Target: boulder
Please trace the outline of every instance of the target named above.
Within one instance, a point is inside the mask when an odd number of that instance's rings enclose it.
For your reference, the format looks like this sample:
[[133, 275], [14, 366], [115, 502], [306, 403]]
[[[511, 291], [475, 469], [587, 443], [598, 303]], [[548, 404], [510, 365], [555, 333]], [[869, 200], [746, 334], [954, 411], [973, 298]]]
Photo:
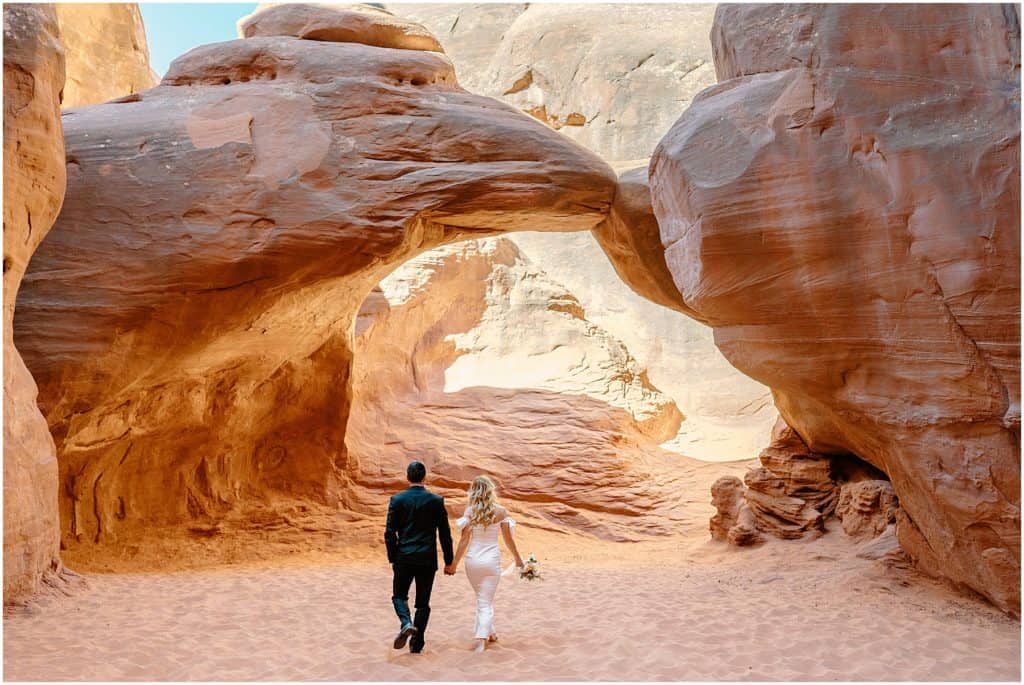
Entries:
[[59, 212], [65, 188], [64, 144], [60, 118], [60, 94], [64, 84], [64, 59], [54, 6], [41, 4], [8, 4], [3, 7], [4, 27], [3, 320], [4, 346], [4, 475], [3, 597], [5, 605], [22, 603], [41, 590], [49, 574], [59, 570], [59, 521], [57, 511], [57, 464], [54, 442], [36, 403], [37, 387], [12, 339], [12, 325], [16, 298], [28, 263]]
[[886, 527], [882, 533], [859, 544], [855, 555], [859, 558], [878, 561], [898, 561], [905, 562], [905, 557], [899, 545], [896, 532], [896, 527], [894, 524]]
[[[60, 218], [34, 259], [19, 296], [14, 335], [41, 390], [39, 399], [59, 452], [64, 543], [69, 547], [111, 544], [116, 554], [131, 537], [185, 529], [208, 532], [219, 521], [281, 520], [275, 513], [295, 503], [336, 513], [348, 491], [351, 465], [343, 438], [352, 398], [353, 327], [360, 305], [375, 285], [401, 262], [438, 245], [522, 228], [585, 232], [605, 218], [614, 195], [615, 175], [599, 158], [510, 106], [463, 90], [443, 53], [339, 41], [337, 32], [330, 41], [269, 34], [203, 46], [177, 58], [158, 87], [113, 102], [64, 112], [69, 189]], [[339, 11], [336, 27], [351, 29], [350, 15]], [[332, 23], [324, 10], [316, 18], [322, 28]]]
[[667, 265], [684, 302], [714, 328], [715, 342], [733, 365], [769, 387], [783, 417], [815, 452], [856, 454], [887, 474], [900, 501], [899, 539], [904, 550], [921, 568], [977, 590], [1007, 612], [1019, 612], [1020, 544], [1020, 376], [1019, 372], [1020, 158], [1019, 10], [1013, 5], [723, 5], [717, 10], [712, 39], [719, 84], [702, 92], [659, 144], [650, 166], [651, 191]]
[[156, 85], [159, 79], [150, 66], [145, 30], [138, 5], [134, 3], [60, 3], [55, 5], [61, 40], [65, 50], [66, 68], [66, 79], [63, 96], [63, 106], [67, 108], [84, 106], [99, 103], [146, 90]]

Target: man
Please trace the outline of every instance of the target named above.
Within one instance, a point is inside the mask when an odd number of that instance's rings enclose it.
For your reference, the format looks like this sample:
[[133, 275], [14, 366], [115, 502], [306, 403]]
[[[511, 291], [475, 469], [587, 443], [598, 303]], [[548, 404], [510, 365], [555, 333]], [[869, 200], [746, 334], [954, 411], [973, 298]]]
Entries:
[[[411, 487], [390, 498], [386, 522], [385, 537], [388, 559], [393, 569], [393, 605], [401, 624], [400, 630], [393, 643], [394, 649], [402, 649], [409, 640], [411, 653], [420, 653], [425, 643], [425, 631], [430, 615], [429, 601], [434, 578], [438, 567], [436, 542], [439, 536], [444, 558], [446, 575], [454, 575], [452, 538], [443, 498], [426, 490], [422, 483], [426, 475], [426, 468], [420, 461], [412, 461], [407, 468], [407, 477]], [[409, 589], [414, 580], [416, 585], [415, 620], [411, 620], [408, 602]]]

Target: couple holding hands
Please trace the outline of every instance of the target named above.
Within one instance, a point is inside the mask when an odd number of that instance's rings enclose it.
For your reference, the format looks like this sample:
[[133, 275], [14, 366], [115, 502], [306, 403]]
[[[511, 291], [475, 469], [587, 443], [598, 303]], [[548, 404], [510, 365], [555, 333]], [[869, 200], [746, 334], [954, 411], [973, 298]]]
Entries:
[[[443, 498], [427, 490], [423, 485], [427, 469], [419, 460], [408, 464], [406, 475], [411, 487], [390, 498], [385, 533], [388, 559], [393, 569], [393, 606], [402, 626], [392, 645], [401, 650], [408, 641], [411, 653], [420, 653], [425, 643], [424, 637], [431, 610], [429, 604], [432, 587], [437, 568], [437, 542], [439, 538], [445, 562], [444, 573], [453, 576], [464, 557], [466, 573], [476, 595], [476, 652], [485, 651], [488, 642], [498, 640], [493, 625], [493, 600], [501, 574], [500, 536], [514, 557], [517, 568], [523, 568], [523, 561], [516, 547], [513, 534], [515, 522], [497, 502], [495, 484], [486, 476], [477, 476], [468, 490], [469, 504], [463, 515], [455, 522], [462, 534], [457, 549], [453, 552], [452, 538]], [[408, 595], [414, 581], [416, 586], [415, 617], [410, 614]]]

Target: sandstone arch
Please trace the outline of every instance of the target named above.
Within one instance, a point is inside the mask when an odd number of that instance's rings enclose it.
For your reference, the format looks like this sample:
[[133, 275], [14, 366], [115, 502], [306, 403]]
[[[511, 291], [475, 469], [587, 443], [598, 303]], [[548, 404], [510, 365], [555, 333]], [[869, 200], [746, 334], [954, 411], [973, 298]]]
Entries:
[[[395, 27], [419, 37], [417, 25], [394, 19], [376, 45], [348, 41], [347, 27], [364, 25], [366, 12], [319, 9], [319, 27], [334, 23], [336, 33], [317, 31], [314, 39], [266, 33], [291, 31], [295, 22], [264, 22], [261, 35], [198, 48], [176, 60], [159, 86], [115, 102], [64, 112], [69, 184], [64, 208], [50, 238], [35, 255], [17, 310], [18, 339], [40, 388], [40, 404], [59, 446], [65, 545], [116, 540], [155, 527], [212, 520], [249, 507], [273, 511], [284, 500], [336, 506], [348, 496], [344, 428], [349, 405], [353, 320], [366, 294], [389, 270], [419, 252], [448, 242], [524, 228], [566, 231], [587, 230], [603, 220], [614, 197], [615, 175], [599, 158], [511, 107], [461, 90], [449, 61], [433, 49], [410, 49]], [[289, 5], [257, 16], [270, 17], [309, 9]]]

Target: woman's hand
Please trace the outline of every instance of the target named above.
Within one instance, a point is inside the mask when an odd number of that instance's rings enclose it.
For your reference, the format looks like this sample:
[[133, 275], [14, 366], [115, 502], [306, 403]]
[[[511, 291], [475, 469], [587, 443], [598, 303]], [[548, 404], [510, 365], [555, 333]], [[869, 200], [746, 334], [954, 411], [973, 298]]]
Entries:
[[521, 557], [517, 554], [516, 557], [516, 566], [518, 569], [522, 569], [525, 565]]

